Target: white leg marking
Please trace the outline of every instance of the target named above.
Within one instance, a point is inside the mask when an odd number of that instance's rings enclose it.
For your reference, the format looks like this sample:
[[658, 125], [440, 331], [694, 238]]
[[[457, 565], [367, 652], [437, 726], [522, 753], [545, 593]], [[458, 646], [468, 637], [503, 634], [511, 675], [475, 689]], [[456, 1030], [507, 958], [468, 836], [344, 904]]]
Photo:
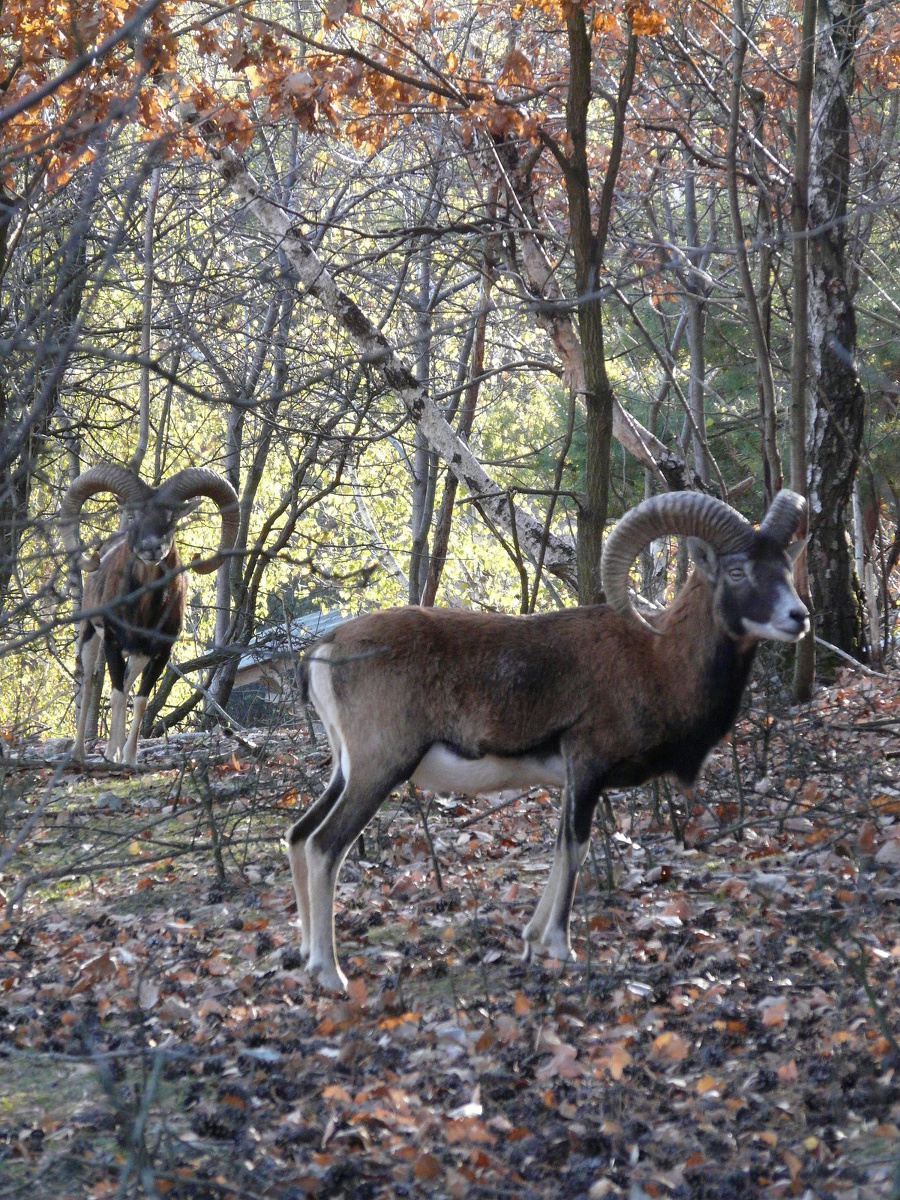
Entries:
[[134, 700], [132, 725], [125, 745], [123, 757], [124, 763], [133, 766], [137, 766], [137, 749], [142, 721], [147, 705], [147, 697], [137, 695]]
[[127, 716], [127, 700], [135, 682], [149, 661], [149, 657], [139, 654], [128, 654], [122, 692], [113, 689], [111, 702], [110, 733], [106, 757], [115, 762], [122, 761], [134, 765], [136, 761], [136, 738], [135, 736], [134, 758], [128, 759], [125, 755], [125, 747]]
[[120, 760], [125, 734], [127, 698], [124, 692], [113, 688], [110, 704], [110, 733], [105, 756], [111, 761], [116, 762]]
[[82, 686], [73, 756], [78, 761], [83, 762], [85, 757], [85, 738], [94, 686], [102, 686], [102, 677], [96, 679], [98, 664], [102, 666], [102, 639], [97, 633], [81, 648]]
[[336, 990], [346, 991], [347, 980], [337, 961], [335, 946], [334, 921], [334, 904], [335, 886], [340, 862], [329, 866], [327, 857], [317, 849], [314, 833], [305, 845], [310, 911], [310, 948], [307, 966], [310, 971], [317, 973], [323, 986]]
[[577, 878], [589, 847], [589, 838], [582, 843], [576, 843], [572, 830], [574, 822], [574, 799], [575, 791], [570, 778], [562, 798], [563, 808], [553, 861], [547, 884], [532, 918], [523, 932], [525, 943], [523, 958], [528, 962], [539, 947], [561, 962], [574, 961], [576, 957], [571, 948], [569, 930], [572, 904]]
[[[288, 854], [301, 928], [301, 955], [306, 958], [308, 970], [318, 972], [323, 986], [339, 990], [346, 990], [346, 978], [337, 963], [333, 924], [334, 893], [339, 863], [329, 872], [324, 855], [316, 850], [313, 840], [315, 830], [304, 839], [288, 844]], [[319, 649], [309, 671], [309, 695], [327, 735], [332, 755], [332, 774], [323, 796], [331, 793], [338, 778], [343, 775], [344, 785], [340, 794], [322, 814], [323, 822], [346, 793], [349, 764], [338, 717], [338, 708], [332, 685], [332, 669], [328, 663], [331, 647], [326, 645]]]
[[310, 912], [308, 875], [306, 862], [305, 841], [298, 841], [292, 844], [287, 842], [287, 849], [301, 930], [301, 938], [300, 953], [304, 960], [308, 959], [309, 951]]

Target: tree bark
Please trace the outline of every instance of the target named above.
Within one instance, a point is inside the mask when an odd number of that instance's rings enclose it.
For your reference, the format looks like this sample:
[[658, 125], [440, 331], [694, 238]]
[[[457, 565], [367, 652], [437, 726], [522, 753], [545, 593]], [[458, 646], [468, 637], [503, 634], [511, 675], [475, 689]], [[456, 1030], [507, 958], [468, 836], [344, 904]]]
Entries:
[[[793, 339], [792, 345], [790, 434], [792, 489], [802, 495], [808, 495], [806, 441], [809, 328], [808, 243], [809, 215], [810, 116], [815, 60], [815, 29], [817, 0], [803, 0], [800, 61], [798, 71], [795, 150], [791, 219], [793, 238]], [[797, 646], [792, 687], [794, 700], [807, 702], [812, 696], [816, 663], [813, 604], [810, 592], [807, 551], [803, 550], [795, 564], [794, 579], [798, 593], [813, 615], [813, 626]]]
[[[462, 382], [465, 358], [469, 356], [468, 379], [458, 417], [456, 432], [459, 437], [467, 441], [471, 433], [481, 386], [481, 378], [484, 370], [488, 313], [491, 309], [493, 287], [497, 277], [498, 232], [495, 226], [499, 187], [495, 180], [488, 189], [486, 209], [489, 224], [483, 239], [481, 274], [478, 297], [472, 322], [469, 354], [463, 356], [457, 381]], [[421, 600], [422, 606], [433, 606], [448, 552], [458, 480], [452, 472], [448, 472], [435, 524], [427, 578]]]
[[846, 223], [848, 208], [851, 121], [850, 98], [855, 79], [854, 48], [864, 8], [861, 0], [819, 0], [813, 98], [809, 193], [810, 231], [809, 258], [809, 409], [808, 418], [810, 569], [817, 633], [843, 651], [858, 656], [863, 649], [863, 627], [854, 576], [852, 549], [847, 533], [847, 512], [857, 467], [864, 423], [865, 401], [856, 366], [856, 317], [850, 289]]
[[751, 272], [738, 188], [738, 145], [740, 130], [741, 100], [744, 83], [743, 74], [748, 42], [743, 0], [733, 0], [733, 61], [729, 124], [726, 157], [726, 178], [735, 254], [756, 358], [763, 422], [763, 436], [768, 490], [773, 493], [781, 489], [782, 472], [775, 434], [775, 388], [765, 327]]
[[614, 404], [613, 390], [606, 370], [602, 305], [599, 296], [599, 275], [609, 231], [615, 186], [624, 142], [625, 116], [634, 81], [638, 41], [631, 30], [613, 116], [613, 128], [609, 158], [600, 195], [595, 229], [592, 210], [592, 191], [587, 158], [587, 116], [591, 97], [592, 48], [584, 11], [572, 5], [567, 14], [570, 77], [566, 107], [566, 122], [570, 151], [556, 154], [563, 171], [569, 207], [569, 223], [577, 292], [579, 333], [584, 366], [585, 445], [585, 475], [580, 499], [577, 531], [578, 597], [580, 605], [595, 603], [601, 598], [600, 561], [607, 512]]

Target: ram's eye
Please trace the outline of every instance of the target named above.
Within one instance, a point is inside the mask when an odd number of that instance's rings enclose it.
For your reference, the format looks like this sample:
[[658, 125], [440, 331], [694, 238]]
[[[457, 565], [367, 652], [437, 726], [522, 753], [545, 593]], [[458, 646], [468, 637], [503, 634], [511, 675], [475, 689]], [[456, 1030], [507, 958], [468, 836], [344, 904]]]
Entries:
[[746, 576], [746, 569], [742, 566], [736, 566], [734, 567], [729, 567], [727, 573], [730, 580], [735, 583], [743, 582]]

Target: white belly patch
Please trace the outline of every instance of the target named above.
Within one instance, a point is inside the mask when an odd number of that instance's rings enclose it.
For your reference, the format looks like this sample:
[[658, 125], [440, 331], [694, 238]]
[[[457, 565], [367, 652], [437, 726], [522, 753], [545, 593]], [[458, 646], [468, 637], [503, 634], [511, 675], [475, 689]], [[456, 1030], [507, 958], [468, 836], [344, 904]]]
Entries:
[[471, 795], [478, 795], [490, 792], [539, 786], [558, 787], [565, 785], [564, 759], [558, 755], [539, 758], [535, 756], [506, 757], [487, 755], [477, 759], [464, 758], [445, 745], [437, 744], [428, 749], [410, 779], [417, 787], [436, 792], [459, 792]]

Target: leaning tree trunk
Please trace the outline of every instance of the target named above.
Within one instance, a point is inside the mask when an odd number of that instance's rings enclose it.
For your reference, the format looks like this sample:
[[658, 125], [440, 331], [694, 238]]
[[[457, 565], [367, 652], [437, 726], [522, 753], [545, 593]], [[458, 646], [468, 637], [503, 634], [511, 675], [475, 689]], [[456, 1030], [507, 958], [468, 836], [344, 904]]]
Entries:
[[851, 120], [849, 103], [855, 77], [854, 49], [863, 9], [862, 0], [819, 0], [812, 107], [812, 131], [809, 191], [809, 402], [808, 427], [809, 489], [809, 567], [818, 634], [844, 651], [857, 655], [862, 648], [863, 628], [855, 587], [852, 549], [847, 533], [847, 512], [857, 467], [864, 423], [864, 396], [856, 366], [856, 318], [849, 285], [847, 234]]

